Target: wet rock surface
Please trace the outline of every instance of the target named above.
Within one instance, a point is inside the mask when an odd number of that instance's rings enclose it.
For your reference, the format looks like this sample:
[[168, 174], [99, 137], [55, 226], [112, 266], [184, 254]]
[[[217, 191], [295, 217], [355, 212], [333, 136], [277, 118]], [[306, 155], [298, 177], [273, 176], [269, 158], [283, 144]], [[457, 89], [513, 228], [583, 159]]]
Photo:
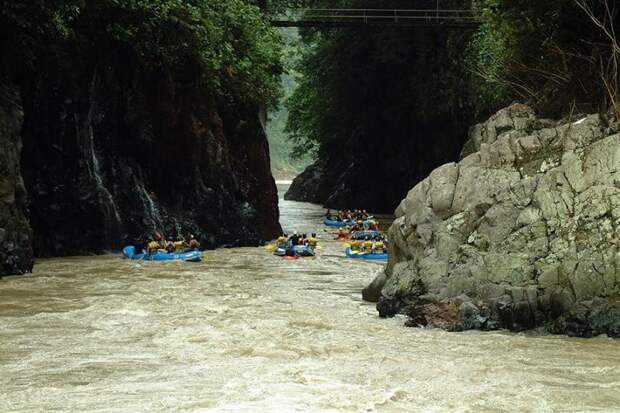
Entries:
[[[586, 337], [603, 334], [617, 337], [620, 311], [620, 137], [617, 124], [594, 115], [557, 123], [537, 118], [531, 109], [523, 105], [514, 105], [501, 111], [485, 123], [472, 128], [460, 162], [443, 165], [412, 189], [396, 210], [396, 220], [390, 229], [390, 258], [385, 274], [375, 281], [374, 290], [382, 283], [380, 302], [400, 302], [389, 306], [410, 315], [412, 324], [434, 325], [451, 330], [504, 328], [517, 331], [541, 327], [548, 331]], [[390, 313], [378, 308], [383, 316]]]
[[327, 184], [326, 173], [326, 162], [318, 161], [309, 166], [299, 175], [295, 178], [284, 196], [284, 200], [297, 200], [319, 204], [322, 204], [329, 195], [329, 188]]
[[0, 276], [11, 274], [23, 274], [32, 270], [33, 262], [32, 235], [27, 216], [27, 197], [20, 171], [20, 159], [19, 154], [21, 146], [20, 128], [23, 117], [20, 98], [16, 87], [7, 79], [0, 76]]
[[[0, 108], [2, 164], [10, 169], [9, 181], [0, 183], [3, 203], [0, 209], [0, 235], [8, 230], [3, 221], [18, 222], [3, 238], [0, 254], [3, 264], [10, 260], [19, 264], [9, 264], [9, 273], [20, 273], [32, 267], [32, 247], [36, 256], [59, 256], [95, 253], [121, 248], [125, 244], [140, 244], [156, 232], [169, 236], [194, 234], [205, 247], [254, 245], [275, 237], [280, 231], [276, 186], [270, 171], [268, 145], [258, 107], [221, 100], [201, 87], [187, 87], [186, 80], [178, 80], [173, 74], [149, 71], [117, 55], [112, 64], [75, 68], [67, 62], [49, 58], [46, 71], [32, 74], [23, 82], [21, 91], [23, 112], [6, 103]], [[26, 193], [30, 201], [30, 210], [26, 210]], [[32, 234], [28, 229], [26, 216], [30, 221]], [[18, 215], [20, 222], [7, 218]], [[20, 127], [22, 148], [18, 144]]]
[[84, 84], [60, 71], [53, 77], [40, 78], [33, 88], [27, 91], [28, 103], [24, 125], [22, 167], [27, 188], [32, 200], [31, 219], [35, 234], [35, 250], [38, 255], [69, 255], [120, 247], [124, 244], [140, 242], [156, 231], [169, 235], [194, 233], [205, 246], [228, 245], [255, 245], [276, 235], [279, 230], [276, 187], [269, 170], [268, 146], [257, 108], [228, 107], [199, 89], [188, 90], [167, 76], [150, 76], [137, 70], [107, 68], [95, 70]]

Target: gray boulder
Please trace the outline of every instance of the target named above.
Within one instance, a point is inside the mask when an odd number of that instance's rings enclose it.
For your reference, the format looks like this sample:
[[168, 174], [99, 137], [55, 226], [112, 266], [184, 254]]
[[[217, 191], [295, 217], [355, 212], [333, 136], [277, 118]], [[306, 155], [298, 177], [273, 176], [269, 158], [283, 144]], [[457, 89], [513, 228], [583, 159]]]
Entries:
[[[616, 337], [620, 332], [620, 142], [617, 126], [609, 126], [597, 114], [566, 122], [554, 122], [538, 119], [528, 106], [516, 104], [499, 112], [484, 123], [472, 128], [460, 162], [442, 165], [412, 189], [396, 210], [396, 219], [389, 230], [390, 259], [384, 275], [375, 280], [374, 290], [381, 286], [381, 301], [391, 303], [390, 308], [409, 312], [412, 318], [453, 330], [507, 328], [515, 331], [543, 327], [553, 332], [589, 336], [605, 333]], [[457, 317], [442, 317], [439, 323], [432, 321], [438, 307], [459, 313]]]

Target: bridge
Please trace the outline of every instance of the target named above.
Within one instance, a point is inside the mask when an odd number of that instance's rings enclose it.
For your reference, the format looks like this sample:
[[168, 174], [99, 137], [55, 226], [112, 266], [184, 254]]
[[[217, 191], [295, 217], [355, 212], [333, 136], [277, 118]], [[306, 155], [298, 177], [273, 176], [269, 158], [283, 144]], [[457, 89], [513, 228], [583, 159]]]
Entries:
[[300, 9], [289, 12], [286, 17], [277, 18], [271, 21], [271, 25], [275, 27], [320, 27], [324, 28], [337, 27], [384, 26], [427, 27], [477, 28], [481, 21], [474, 11], [470, 10], [415, 9], [323, 9]]

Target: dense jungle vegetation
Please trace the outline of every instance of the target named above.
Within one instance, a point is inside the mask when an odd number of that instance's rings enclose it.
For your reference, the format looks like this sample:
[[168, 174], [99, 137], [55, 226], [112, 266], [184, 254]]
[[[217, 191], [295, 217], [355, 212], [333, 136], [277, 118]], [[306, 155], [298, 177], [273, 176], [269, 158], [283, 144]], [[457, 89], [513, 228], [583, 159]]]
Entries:
[[[21, 78], [45, 69], [50, 59], [74, 65], [106, 65], [111, 55], [133, 59], [149, 70], [168, 73], [187, 87], [205, 87], [222, 101], [255, 103], [273, 109], [271, 131], [277, 150], [271, 153], [282, 169], [307, 164], [307, 154], [318, 152], [321, 158], [356, 157], [357, 148], [369, 147], [379, 141], [399, 143], [410, 138], [413, 130], [426, 131], [450, 118], [454, 147], [459, 148], [466, 126], [517, 99], [533, 105], [545, 115], [558, 117], [575, 110], [595, 111], [609, 106], [618, 96], [617, 63], [618, 47], [612, 48], [618, 23], [615, 2], [607, 0], [512, 0], [441, 0], [441, 8], [474, 8], [482, 20], [478, 30], [439, 30], [394, 28], [306, 29], [301, 31], [303, 48], [289, 45], [289, 52], [299, 59], [283, 59], [282, 32], [269, 27], [269, 19], [293, 7], [408, 8], [434, 8], [435, 0], [339, 0], [188, 0], [105, 0], [94, 2], [79, 0], [54, 0], [25, 2], [2, 1], [0, 13], [3, 70]], [[294, 144], [283, 143], [283, 125], [288, 117], [286, 132]], [[298, 163], [288, 160], [287, 151], [305, 159]], [[601, 18], [599, 28], [587, 14]], [[285, 71], [284, 86], [290, 93], [283, 93], [281, 80]], [[286, 97], [286, 109], [276, 103]]]
[[295, 145], [286, 132], [286, 125], [288, 120], [289, 112], [285, 103], [297, 88], [299, 73], [295, 70], [298, 60], [298, 50], [302, 47], [297, 29], [284, 29], [280, 31], [283, 41], [283, 64], [286, 70], [282, 75], [282, 81], [283, 97], [278, 106], [268, 113], [267, 132], [270, 146], [271, 166], [273, 174], [276, 179], [289, 180], [305, 169], [314, 159], [314, 153], [306, 153], [296, 157], [292, 156]]
[[144, 67], [154, 71], [169, 72], [188, 87], [206, 87], [220, 98], [273, 105], [280, 96], [281, 52], [280, 35], [270, 27], [264, 13], [252, 2], [241, 0], [180, 1], [176, 0], [104, 0], [95, 2], [80, 0], [51, 0], [47, 1], [2, 1], [0, 11], [0, 28], [4, 63], [15, 75], [45, 69], [45, 59], [51, 55], [60, 60], [77, 55], [85, 65], [105, 64], [110, 54], [122, 54], [138, 61]]
[[[289, 101], [291, 115], [288, 126], [291, 137], [297, 142], [296, 153], [301, 154], [319, 147], [325, 158], [335, 142], [352, 147], [382, 140], [382, 135], [407, 135], [415, 125], [447, 115], [461, 117], [468, 123], [480, 120], [515, 100], [531, 104], [544, 115], [558, 117], [574, 110], [596, 111], [606, 109], [617, 96], [617, 41], [614, 53], [612, 37], [618, 29], [618, 12], [613, 1], [597, 0], [586, 1], [566, 0], [537, 1], [531, 0], [508, 0], [452, 1], [444, 0], [439, 3], [443, 9], [475, 9], [482, 20], [479, 29], [471, 31], [439, 29], [372, 28], [327, 30], [306, 29], [302, 32], [304, 41], [312, 46], [306, 50], [299, 64], [300, 86]], [[435, 8], [435, 1], [415, 0], [381, 1], [381, 8], [422, 9]], [[378, 2], [367, 0], [338, 1], [344, 8], [378, 8]], [[312, 7], [335, 7], [331, 1], [310, 1]], [[597, 26], [587, 14], [588, 9], [605, 30]]]

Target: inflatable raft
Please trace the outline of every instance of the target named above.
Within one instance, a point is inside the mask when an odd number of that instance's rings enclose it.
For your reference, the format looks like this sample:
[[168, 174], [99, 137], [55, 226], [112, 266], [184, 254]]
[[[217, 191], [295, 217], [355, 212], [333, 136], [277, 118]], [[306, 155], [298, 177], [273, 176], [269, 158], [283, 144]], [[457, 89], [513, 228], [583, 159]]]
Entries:
[[346, 251], [346, 256], [349, 258], [357, 259], [372, 260], [387, 260], [388, 258], [388, 254], [386, 253], [365, 253], [355, 252], [350, 249], [352, 248], [347, 248]]
[[198, 262], [202, 260], [203, 256], [203, 251], [191, 251], [180, 253], [168, 253], [158, 252], [154, 254], [136, 253], [135, 246], [128, 246], [123, 249], [123, 255], [132, 260], [161, 261], [175, 261]]
[[[297, 245], [299, 246], [294, 246], [293, 248], [298, 256], [305, 257], [311, 257], [315, 256], [315, 253], [313, 249], [308, 246], [302, 245]], [[285, 256], [286, 250], [287, 249], [281, 248], [277, 248], [274, 254], [280, 256]]]
[[349, 220], [340, 221], [336, 220], [329, 219], [325, 219], [323, 223], [327, 226], [334, 227], [344, 227], [348, 225], [353, 225], [354, 223], [353, 221]]
[[351, 239], [356, 240], [370, 240], [375, 238], [381, 236], [381, 233], [379, 231], [367, 230], [365, 231], [357, 231], [353, 232], [350, 236]]
[[[356, 221], [352, 220], [344, 220], [342, 221], [330, 219], [325, 218], [324, 223], [327, 226], [333, 227], [337, 227], [339, 228], [351, 225], [351, 226], [356, 224]], [[374, 219], [373, 217], [369, 217], [368, 219], [363, 221], [363, 225], [369, 225], [372, 220]]]

